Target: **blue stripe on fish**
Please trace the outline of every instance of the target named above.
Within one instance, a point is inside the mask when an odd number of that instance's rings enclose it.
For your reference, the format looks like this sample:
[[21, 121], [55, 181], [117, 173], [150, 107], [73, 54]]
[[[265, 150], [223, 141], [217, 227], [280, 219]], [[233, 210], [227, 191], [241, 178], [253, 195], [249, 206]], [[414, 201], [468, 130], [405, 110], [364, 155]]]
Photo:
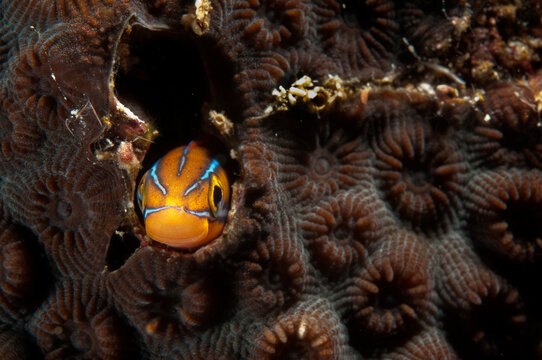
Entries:
[[150, 174], [152, 178], [155, 185], [160, 189], [164, 196], [165, 194], [166, 196], [167, 192], [166, 190], [159, 181], [158, 177], [156, 174], [156, 169], [158, 162], [152, 167]]

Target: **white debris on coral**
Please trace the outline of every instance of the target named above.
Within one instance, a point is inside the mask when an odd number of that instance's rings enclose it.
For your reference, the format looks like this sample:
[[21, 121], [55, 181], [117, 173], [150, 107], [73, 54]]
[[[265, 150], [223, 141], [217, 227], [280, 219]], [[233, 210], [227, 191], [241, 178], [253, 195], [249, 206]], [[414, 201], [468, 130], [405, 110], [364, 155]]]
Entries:
[[343, 80], [335, 75], [329, 75], [328, 78], [319, 85], [319, 81], [311, 79], [309, 76], [305, 75], [292, 83], [290, 87], [286, 89], [282, 86], [272, 90], [272, 94], [276, 103], [265, 111], [268, 112], [275, 110], [282, 111], [287, 110], [290, 106], [302, 105], [312, 112], [317, 112], [322, 110], [339, 99], [346, 98], [346, 93], [343, 84]]
[[210, 26], [211, 17], [212, 5], [210, 0], [196, 0], [193, 9], [190, 13], [183, 15], [181, 19], [181, 23], [188, 28], [191, 28], [194, 33], [199, 36], [205, 34], [208, 30]]

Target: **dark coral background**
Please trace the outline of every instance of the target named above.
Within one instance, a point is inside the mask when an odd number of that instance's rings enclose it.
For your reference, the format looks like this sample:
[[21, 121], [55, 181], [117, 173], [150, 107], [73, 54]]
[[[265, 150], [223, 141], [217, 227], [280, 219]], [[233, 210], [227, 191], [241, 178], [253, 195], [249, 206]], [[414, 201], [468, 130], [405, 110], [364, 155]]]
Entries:
[[[541, 266], [542, 262], [542, 5], [536, 0], [216, 0], [195, 2], [180, 0], [2, 0], [0, 8], [0, 359], [15, 359], [525, 359], [542, 358]], [[223, 236], [193, 253], [182, 253], [148, 242], [134, 206], [134, 189], [139, 173], [172, 148], [202, 136], [231, 160], [227, 166], [234, 183], [232, 206]], [[272, 94], [274, 89], [292, 90], [291, 85], [305, 74], [325, 90], [315, 99], [299, 97], [285, 103]]]

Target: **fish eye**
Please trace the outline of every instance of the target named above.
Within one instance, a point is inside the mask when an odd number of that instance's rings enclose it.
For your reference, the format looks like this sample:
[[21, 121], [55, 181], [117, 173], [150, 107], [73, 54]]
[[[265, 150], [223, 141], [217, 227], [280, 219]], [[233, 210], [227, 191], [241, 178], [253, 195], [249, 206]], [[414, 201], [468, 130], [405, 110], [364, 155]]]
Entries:
[[217, 207], [218, 208], [222, 200], [222, 190], [218, 185], [214, 185], [213, 190], [213, 200], [215, 207]]
[[213, 216], [217, 217], [220, 209], [221, 211], [223, 200], [223, 191], [221, 185], [217, 176], [213, 175], [210, 179], [209, 198], [209, 205]]

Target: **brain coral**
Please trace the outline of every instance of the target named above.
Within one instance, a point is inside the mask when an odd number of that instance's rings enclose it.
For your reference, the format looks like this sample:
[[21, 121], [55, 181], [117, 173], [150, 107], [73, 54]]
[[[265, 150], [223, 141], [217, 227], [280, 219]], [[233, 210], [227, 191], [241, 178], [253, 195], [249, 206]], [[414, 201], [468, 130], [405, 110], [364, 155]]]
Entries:
[[[61, 0], [0, 0], [0, 359], [542, 359], [542, 296], [539, 285], [542, 265], [542, 4], [537, 0]], [[223, 161], [233, 185], [231, 207], [222, 235], [192, 252], [172, 249], [148, 239], [136, 205], [135, 187], [143, 173], [170, 150], [194, 139], [208, 145]]]

